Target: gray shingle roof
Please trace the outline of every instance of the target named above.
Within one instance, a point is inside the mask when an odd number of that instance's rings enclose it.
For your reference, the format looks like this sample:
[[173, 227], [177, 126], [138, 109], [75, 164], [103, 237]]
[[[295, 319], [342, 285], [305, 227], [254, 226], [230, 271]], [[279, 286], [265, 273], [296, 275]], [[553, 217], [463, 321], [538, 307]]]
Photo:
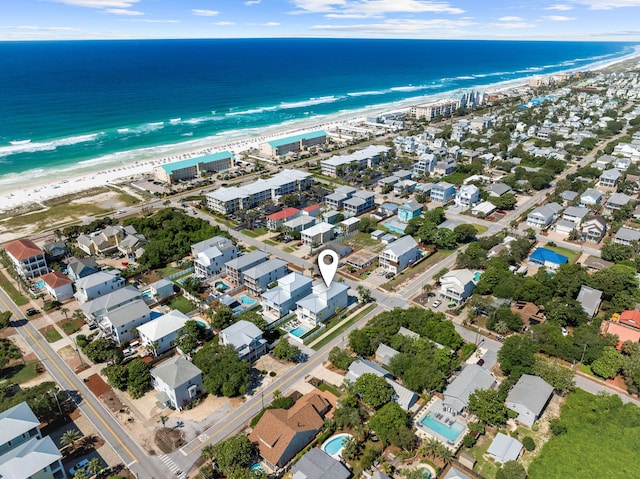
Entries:
[[466, 366], [462, 371], [447, 387], [444, 392], [444, 403], [460, 411], [466, 407], [468, 402], [469, 397], [475, 390], [482, 389], [482, 390], [489, 389], [494, 385], [495, 380], [491, 374], [485, 369], [475, 364], [471, 364]]
[[324, 479], [328, 478], [335, 479], [348, 479], [351, 475], [350, 471], [339, 461], [333, 458], [318, 448], [313, 448], [308, 452], [302, 456], [298, 462], [292, 467], [293, 479]]
[[160, 364], [151, 370], [152, 376], [156, 377], [173, 389], [177, 388], [181, 385], [186, 383], [202, 374], [201, 370], [181, 356], [177, 356]]
[[537, 416], [541, 414], [550, 397], [553, 393], [553, 387], [541, 378], [533, 375], [525, 374], [518, 381], [509, 393], [506, 399], [507, 403], [513, 402], [523, 405]]
[[0, 444], [3, 444], [39, 426], [40, 422], [25, 401], [0, 413]]
[[30, 477], [36, 474], [46, 467], [61, 459], [62, 456], [51, 438], [47, 436], [42, 439], [33, 438], [28, 441], [23, 443], [1, 456], [0, 465], [0, 476], [4, 479], [21, 479]]

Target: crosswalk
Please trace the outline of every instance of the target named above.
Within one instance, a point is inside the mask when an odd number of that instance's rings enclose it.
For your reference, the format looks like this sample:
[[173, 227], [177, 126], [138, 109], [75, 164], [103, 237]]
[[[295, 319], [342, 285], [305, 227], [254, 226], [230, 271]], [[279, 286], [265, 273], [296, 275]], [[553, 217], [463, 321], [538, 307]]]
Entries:
[[166, 455], [158, 456], [163, 463], [168, 467], [170, 471], [176, 475], [180, 479], [186, 479], [187, 477], [186, 473], [184, 473], [172, 459]]

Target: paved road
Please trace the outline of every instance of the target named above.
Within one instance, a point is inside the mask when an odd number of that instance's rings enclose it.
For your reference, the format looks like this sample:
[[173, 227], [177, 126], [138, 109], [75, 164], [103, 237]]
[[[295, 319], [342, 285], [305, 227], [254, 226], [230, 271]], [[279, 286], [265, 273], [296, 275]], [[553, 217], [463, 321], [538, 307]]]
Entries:
[[0, 287], [0, 309], [14, 313], [14, 325], [17, 317], [20, 324], [16, 329], [61, 388], [71, 394], [81, 412], [93, 425], [96, 430], [115, 451], [123, 463], [141, 478], [165, 478], [169, 476], [165, 467], [156, 459], [146, 454], [128, 434], [106, 408], [88, 389], [85, 385], [49, 345], [39, 332], [25, 319], [18, 308]]

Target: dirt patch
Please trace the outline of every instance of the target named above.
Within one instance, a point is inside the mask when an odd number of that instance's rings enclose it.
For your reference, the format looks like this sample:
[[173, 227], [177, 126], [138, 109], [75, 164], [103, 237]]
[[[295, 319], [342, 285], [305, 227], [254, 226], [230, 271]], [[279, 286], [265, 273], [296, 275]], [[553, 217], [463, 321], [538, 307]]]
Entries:
[[428, 304], [436, 294], [426, 292], [425, 293], [418, 294], [420, 295], [414, 297], [411, 301], [421, 306], [426, 308]]
[[93, 394], [97, 397], [99, 397], [106, 393], [110, 392], [113, 393], [112, 388], [102, 379], [98, 373], [94, 373], [88, 377], [85, 381], [86, 385]]
[[125, 405], [121, 401], [114, 391], [110, 387], [108, 391], [99, 396], [102, 401], [107, 405], [112, 412], [122, 412], [126, 411]]
[[172, 452], [183, 446], [185, 443], [182, 431], [170, 428], [161, 428], [156, 431], [154, 438], [154, 441], [157, 447], [165, 454]]

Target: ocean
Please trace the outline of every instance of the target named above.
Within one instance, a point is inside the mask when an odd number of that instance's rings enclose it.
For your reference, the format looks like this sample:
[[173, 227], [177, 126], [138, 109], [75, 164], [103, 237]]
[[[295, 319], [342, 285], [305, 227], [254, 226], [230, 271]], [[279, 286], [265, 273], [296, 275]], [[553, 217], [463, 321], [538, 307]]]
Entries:
[[364, 112], [414, 98], [441, 95], [557, 71], [578, 70], [633, 53], [635, 44], [614, 42], [547, 42], [404, 40], [295, 39], [218, 39], [212, 40], [68, 41], [46, 42], [0, 42], [0, 182], [1, 186], [67, 171], [75, 172], [160, 157], [189, 148], [261, 135], [270, 127], [293, 127], [302, 121], [327, 121], [332, 115]]

